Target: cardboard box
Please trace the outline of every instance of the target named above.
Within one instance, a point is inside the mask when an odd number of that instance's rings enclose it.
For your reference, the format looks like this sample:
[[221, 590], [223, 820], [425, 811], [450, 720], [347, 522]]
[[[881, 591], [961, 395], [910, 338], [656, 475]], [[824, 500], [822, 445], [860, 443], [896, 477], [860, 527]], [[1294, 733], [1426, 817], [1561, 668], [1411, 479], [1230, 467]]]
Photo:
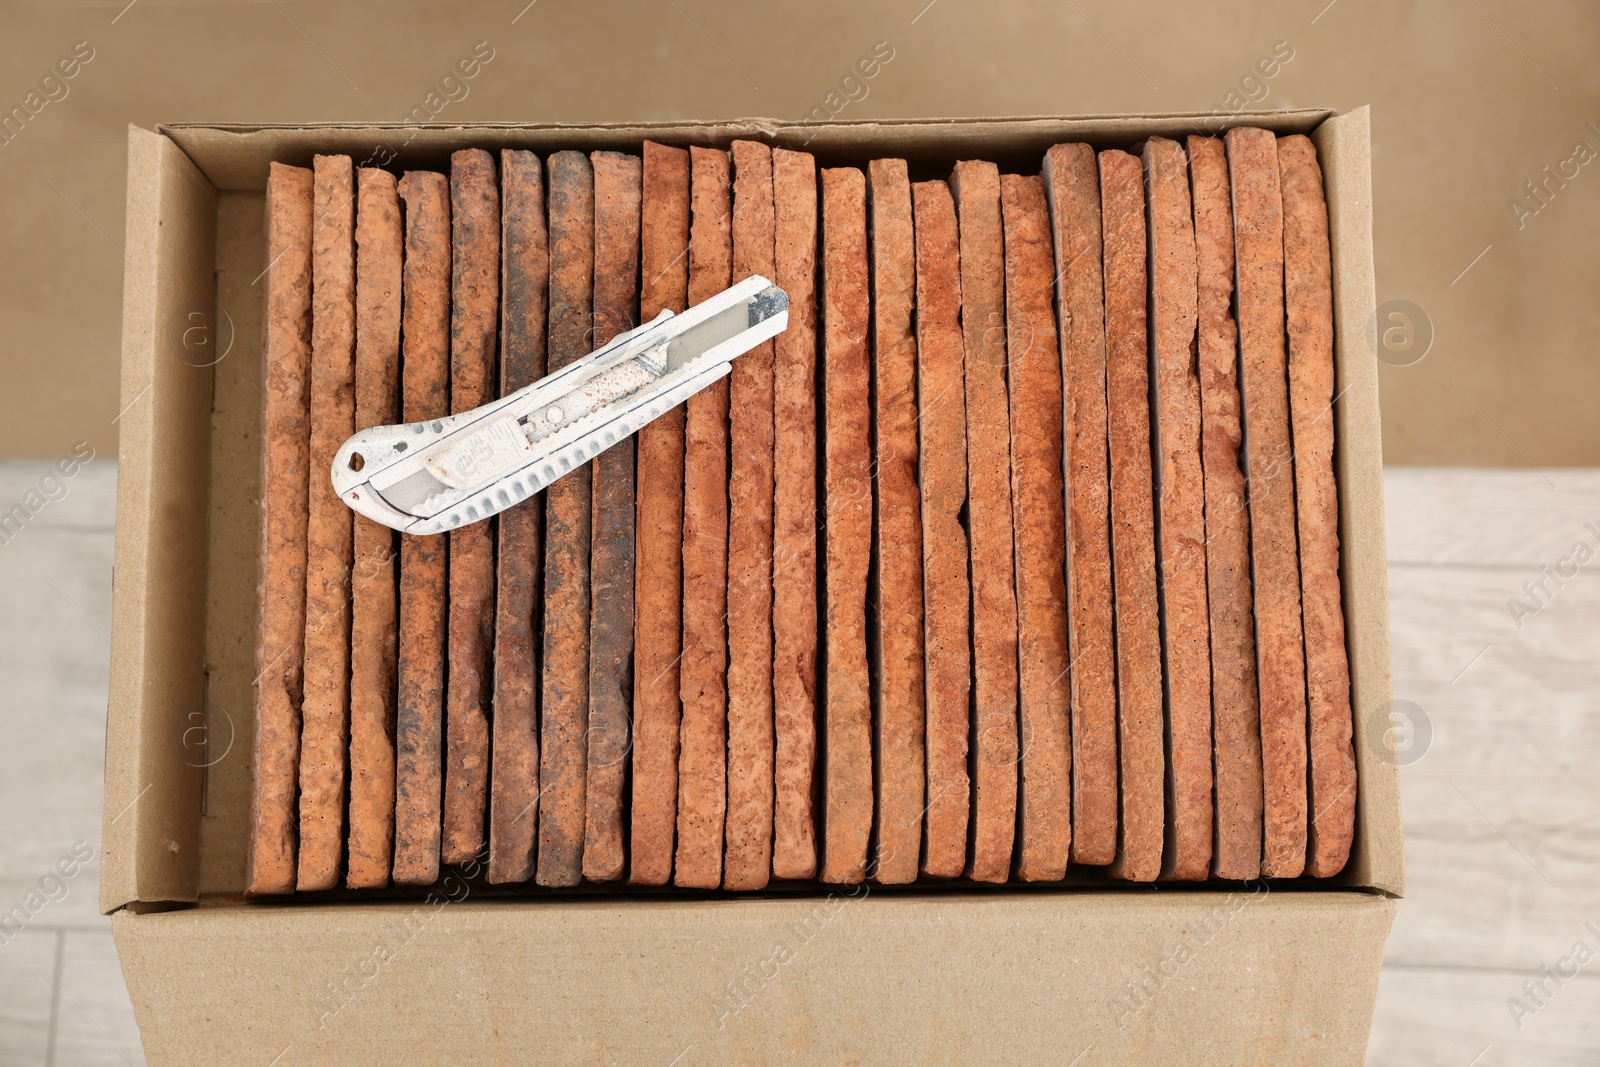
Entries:
[[765, 121], [596, 127], [182, 126], [130, 131], [120, 459], [101, 905], [112, 927], [151, 1064], [456, 1062], [655, 1063], [1359, 1063], [1364, 1053], [1385, 939], [1404, 883], [1398, 778], [1385, 730], [1391, 697], [1377, 368], [1366, 334], [1374, 310], [1368, 116], [1364, 110], [1240, 113], [1231, 123], [1313, 135], [1325, 172], [1332, 232], [1338, 385], [1336, 416], [1343, 569], [1360, 792], [1352, 860], [1337, 880], [1248, 886], [1124, 887], [1076, 876], [1063, 886], [980, 888], [819, 887], [747, 897], [669, 892], [506, 895], [452, 874], [426, 901], [413, 893], [256, 902], [241, 899], [249, 783], [264, 189], [269, 160], [308, 165], [313, 152], [345, 152], [374, 166], [443, 168], [459, 146], [638, 150], [641, 140], [722, 145], [739, 136], [811, 150], [825, 166], [903, 155], [917, 172], [943, 176], [955, 159], [979, 157], [1033, 173], [1048, 146], [1069, 139], [1123, 148], [1147, 137], [1218, 129], [1211, 115], [880, 122], [809, 126]]

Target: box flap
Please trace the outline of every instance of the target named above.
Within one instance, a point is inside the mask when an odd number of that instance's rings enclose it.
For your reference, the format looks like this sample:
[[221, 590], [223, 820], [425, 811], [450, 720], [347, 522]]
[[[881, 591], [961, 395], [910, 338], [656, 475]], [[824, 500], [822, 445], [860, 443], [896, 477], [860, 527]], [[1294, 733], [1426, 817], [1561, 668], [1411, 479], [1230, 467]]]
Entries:
[[1405, 880], [1398, 769], [1389, 732], [1389, 708], [1392, 698], [1378, 365], [1369, 335], [1375, 316], [1369, 109], [1364, 107], [1327, 120], [1312, 134], [1321, 160], [1329, 209], [1336, 339], [1335, 461], [1340, 492], [1341, 570], [1350, 668], [1358, 781], [1356, 846], [1340, 882], [1375, 887], [1397, 896], [1404, 894]]
[[121, 377], [120, 441], [100, 907], [105, 912], [133, 902], [194, 901], [197, 892], [201, 770], [184, 756], [184, 733], [203, 712], [206, 516], [211, 368], [188, 356], [187, 331], [209, 328], [212, 311], [216, 191], [182, 152], [162, 135], [130, 127]]
[[291, 125], [171, 124], [158, 128], [179, 145], [219, 190], [261, 190], [271, 161], [309, 166], [314, 153], [348, 153], [365, 166], [444, 168], [450, 152], [466, 143], [487, 149], [524, 148], [544, 153], [565, 149], [636, 149], [646, 138], [681, 144], [724, 145], [735, 138], [750, 138], [814, 153], [822, 165], [890, 156], [946, 164], [955, 159], [980, 157], [1033, 173], [1051, 144], [1084, 139], [1106, 147], [1125, 147], [1157, 133], [1171, 135], [1175, 128], [1200, 133], [1218, 133], [1231, 126], [1254, 125], [1280, 133], [1309, 132], [1334, 113], [1326, 108], [1232, 113], [1183, 113], [1131, 116], [895, 119], [815, 123], [756, 118], [693, 122], [429, 125], [332, 123]]
[[440, 896], [428, 902], [202, 908], [113, 918], [114, 934], [150, 1060], [159, 1063], [209, 1065], [223, 1047], [241, 1062], [292, 1064], [496, 1063], [697, 1065], [795, 1063], [989, 1064], [1048, 1063], [1359, 1063], [1365, 1049], [1394, 902], [1374, 893], [1146, 890], [1080, 894], [1040, 891], [891, 893], [862, 885], [814, 898], [651, 901], [478, 901], [449, 878]]

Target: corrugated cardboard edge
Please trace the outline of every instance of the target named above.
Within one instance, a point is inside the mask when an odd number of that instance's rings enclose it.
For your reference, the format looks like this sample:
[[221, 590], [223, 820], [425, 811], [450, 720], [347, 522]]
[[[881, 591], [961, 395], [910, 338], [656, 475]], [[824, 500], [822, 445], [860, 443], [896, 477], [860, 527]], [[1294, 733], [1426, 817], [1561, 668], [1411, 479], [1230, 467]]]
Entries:
[[[806, 124], [767, 118], [690, 122], [426, 125], [325, 123], [300, 125], [166, 124], [157, 128], [185, 150], [219, 190], [261, 190], [271, 161], [308, 165], [315, 152], [343, 152], [368, 165], [392, 167], [441, 167], [465, 137], [484, 149], [519, 148], [545, 153], [568, 148], [636, 150], [645, 137], [670, 143], [725, 146], [733, 138], [749, 138], [814, 153], [822, 166], [862, 159], [862, 145], [870, 143], [873, 156], [922, 160], [978, 157], [1035, 168], [1047, 147], [1060, 141], [1087, 140], [1106, 147], [1126, 147], [1156, 133], [1217, 133], [1233, 125], [1258, 125], [1278, 133], [1308, 133], [1335, 112], [1324, 108], [1231, 113], [1177, 113], [1131, 116], [887, 119]], [[1000, 159], [992, 151], [997, 140], [1011, 146]]]
[[211, 370], [184, 362], [181, 334], [192, 325], [188, 312], [211, 316], [216, 192], [181, 150], [165, 136], [130, 127], [121, 385], [120, 436], [100, 899], [101, 911], [109, 912], [134, 901], [193, 901], [197, 899], [200, 770], [183, 759], [182, 733], [203, 710], [206, 520]]
[[812, 899], [637, 902], [550, 902], [462, 900], [467, 885], [449, 879], [436, 902], [199, 909], [113, 918], [114, 934], [151, 1063], [210, 1065], [225, 1048], [230, 1062], [294, 1064], [501, 1063], [677, 1065], [864, 1062], [889, 1064], [1158, 1063], [1359, 1064], [1363, 1058], [1394, 901], [1371, 893], [1122, 891], [1040, 900], [1037, 894], [942, 892], [893, 896], [864, 885]]
[[1374, 887], [1397, 897], [1404, 894], [1405, 878], [1398, 767], [1387, 735], [1392, 688], [1378, 371], [1367, 331], [1375, 311], [1370, 160], [1370, 111], [1364, 107], [1324, 121], [1312, 135], [1321, 160], [1330, 216], [1336, 344], [1335, 458], [1340, 494], [1341, 571], [1351, 675], [1354, 739], [1358, 765], [1356, 847], [1339, 883]]

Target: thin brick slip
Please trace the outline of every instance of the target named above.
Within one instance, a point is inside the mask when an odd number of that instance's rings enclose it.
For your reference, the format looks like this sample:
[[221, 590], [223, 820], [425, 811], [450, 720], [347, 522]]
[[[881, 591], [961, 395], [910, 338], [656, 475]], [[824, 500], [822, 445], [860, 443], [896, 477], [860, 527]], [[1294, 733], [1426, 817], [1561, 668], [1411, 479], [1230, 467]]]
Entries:
[[1293, 440], [1309, 723], [1310, 814], [1306, 873], [1323, 878], [1343, 870], [1353, 841], [1356, 792], [1349, 676], [1339, 572], [1338, 492], [1333, 469], [1335, 383], [1331, 273], [1328, 221], [1321, 171], [1312, 142], [1304, 135], [1290, 135], [1276, 141], [1283, 209], [1289, 395]]
[[343, 858], [346, 761], [349, 726], [350, 586], [353, 545], [353, 514], [334, 492], [327, 478], [335, 453], [354, 430], [354, 169], [349, 156], [315, 156], [314, 165], [312, 337], [304, 691], [300, 759], [300, 825], [297, 889], [328, 889], [338, 882]]
[[1139, 158], [1117, 149], [1099, 155], [1103, 229], [1110, 501], [1118, 682], [1120, 799], [1118, 852], [1109, 873], [1133, 881], [1153, 881], [1160, 873], [1164, 835], [1165, 770], [1162, 669], [1150, 441], [1147, 329], [1147, 250], [1143, 174]]
[[[539, 767], [537, 704], [537, 652], [544, 501], [541, 493], [501, 513], [498, 520], [490, 820], [489, 881], [496, 884], [528, 881], [535, 871]], [[544, 376], [549, 256], [541, 163], [531, 151], [506, 149], [501, 154], [502, 235], [500, 392], [503, 397]]]
[[1000, 183], [1004, 226], [1011, 467], [1015, 530], [1020, 672], [1021, 809], [1016, 876], [1025, 881], [1058, 880], [1065, 874], [1071, 837], [1070, 782], [1069, 671], [1064, 573], [1063, 390], [1052, 299], [1054, 275], [1049, 217], [1042, 182], [1035, 176], [1003, 175]]
[[[490, 659], [493, 642], [495, 579], [494, 545], [490, 523], [474, 523], [449, 531], [449, 624], [445, 780], [441, 858], [446, 865], [471, 862], [484, 848], [484, 818], [488, 800], [489, 730], [487, 715], [492, 689]], [[451, 161], [452, 243], [451, 412], [463, 413], [484, 404], [495, 396], [500, 246], [499, 196], [493, 157], [478, 148], [454, 152]]]
[[[354, 571], [352, 581], [350, 784], [347, 884], [352, 887], [379, 887], [388, 885], [393, 841], [395, 766], [394, 745], [397, 649], [396, 534], [389, 527], [357, 515], [354, 519]], [[396, 423], [399, 419], [400, 333], [403, 235], [395, 177], [379, 169], [361, 168], [357, 173], [356, 247], [355, 430]]]
[[1198, 365], [1202, 411], [1202, 441], [1206, 510], [1205, 524], [1208, 598], [1211, 633], [1213, 728], [1215, 769], [1215, 851], [1211, 873], [1217, 877], [1242, 880], [1257, 877], [1260, 871], [1262, 800], [1260, 733], [1249, 552], [1249, 523], [1244, 476], [1239, 463], [1240, 405], [1237, 377], [1237, 327], [1231, 312], [1234, 269], [1233, 226], [1225, 151], [1219, 138], [1188, 137], [1197, 265]]
[[246, 893], [288, 893], [294, 888], [296, 868], [296, 782], [298, 774], [306, 582], [312, 273], [313, 171], [272, 163], [266, 196], [262, 429], [255, 712], [249, 845], [247, 853]]
[[865, 176], [853, 167], [822, 170], [822, 212], [824, 361], [824, 469], [827, 656], [824, 711], [825, 746], [822, 881], [834, 883], [859, 883], [867, 876], [868, 842], [873, 816], [872, 713], [867, 658], [867, 574], [872, 542], [872, 463], [869, 434], [869, 295]]
[[1110, 535], [1101, 216], [1098, 168], [1094, 150], [1084, 143], [1052, 146], [1044, 158], [1043, 177], [1052, 215], [1064, 391], [1064, 452], [1067, 528], [1067, 585], [1073, 755], [1073, 814], [1072, 863], [1109, 864], [1115, 857], [1117, 833], [1117, 713]]
[[968, 875], [977, 881], [1002, 882], [1009, 877], [1016, 822], [1018, 745], [1017, 734], [1017, 614], [1014, 577], [1008, 406], [1006, 377], [1005, 276], [998, 167], [980, 160], [958, 162], [949, 183], [959, 212], [959, 250], [967, 431], [967, 483], [971, 565], [974, 760], [972, 834], [973, 846]]
[[917, 370], [919, 403], [920, 463], [926, 631], [926, 847], [920, 870], [931, 878], [958, 878], [966, 867], [970, 792], [968, 761], [970, 662], [968, 540], [961, 520], [967, 497], [967, 433], [963, 375], [964, 350], [960, 320], [961, 280], [958, 231], [953, 200], [945, 181], [927, 181], [913, 186], [916, 245]]
[[[773, 643], [774, 343], [768, 340], [735, 359], [730, 376], [730, 441], [728, 585], [728, 691], [727, 724], [728, 766], [724, 889], [760, 889], [768, 883], [771, 873], [774, 772], [773, 703]], [[751, 141], [733, 141], [732, 277], [737, 281], [756, 273], [771, 279], [775, 273], [775, 231], [772, 154], [766, 145]]]
[[[632, 884], [663, 885], [671, 879], [678, 786], [678, 754], [680, 721], [679, 658], [681, 649], [682, 559], [684, 487], [684, 409], [680, 405], [643, 428], [638, 435], [637, 464], [635, 666], [633, 684], [634, 733], [629, 878]], [[641, 321], [648, 321], [664, 309], [679, 313], [686, 308], [690, 201], [689, 152], [645, 141], [642, 160], [641, 275]]]
[[[583, 873], [591, 882], [621, 879], [627, 859], [623, 833], [623, 789], [629, 755], [634, 625], [635, 535], [635, 441], [631, 435], [608, 448], [593, 460], [592, 592], [587, 789]], [[595, 187], [594, 348], [636, 325], [639, 276], [641, 189], [640, 158], [613, 152], [596, 152], [591, 155]]]
[[[683, 552], [683, 656], [680, 666], [682, 713], [675, 884], [697, 888], [716, 888], [721, 884], [726, 792], [727, 625], [726, 621], [728, 500], [727, 496], [729, 389], [726, 377], [688, 399], [686, 421]], [[691, 148], [692, 222], [689, 255], [688, 303], [693, 306], [731, 285], [730, 166], [726, 151]]]
[[[426, 885], [438, 880], [440, 861], [442, 774], [441, 747], [445, 682], [448, 538], [437, 536], [401, 535], [397, 720], [396, 725], [396, 836], [392, 879], [399, 884]], [[449, 415], [451, 220], [448, 178], [433, 172], [408, 172], [397, 185], [405, 206], [406, 245], [403, 269], [402, 367], [403, 421], [417, 422]]]
[[1201, 409], [1196, 350], [1197, 282], [1193, 222], [1185, 150], [1176, 142], [1155, 136], [1146, 142], [1143, 157], [1148, 191], [1147, 216], [1150, 238], [1153, 460], [1156, 464], [1157, 546], [1160, 557], [1163, 656], [1167, 682], [1167, 835], [1161, 875], [1165, 879], [1202, 880], [1210, 870], [1213, 829], [1210, 660], [1205, 557], [1204, 488], [1201, 449]]
[[[544, 565], [539, 834], [535, 882], [545, 886], [570, 887], [580, 882], [585, 829], [590, 634], [591, 464], [584, 463], [555, 481], [545, 491], [546, 536]], [[550, 270], [547, 363], [549, 373], [559, 370], [592, 351], [592, 294], [595, 241], [594, 183], [590, 160], [580, 152], [564, 151], [548, 157]]]
[[1275, 136], [1266, 130], [1240, 127], [1225, 134], [1235, 231], [1236, 285], [1245, 464], [1248, 482], [1264, 791], [1263, 876], [1296, 877], [1304, 870], [1307, 828], [1306, 693], [1284, 322], [1283, 221]]
[[817, 540], [817, 227], [818, 193], [815, 161], [809, 153], [773, 150], [775, 216], [776, 282], [789, 296], [789, 326], [775, 339], [774, 394], [775, 457], [773, 582], [775, 775], [773, 877], [794, 879], [813, 878], [817, 872], [815, 813], [818, 626]]
[[881, 159], [870, 162], [867, 185], [871, 271], [874, 450], [872, 462], [875, 515], [872, 556], [876, 571], [871, 630], [875, 664], [876, 847], [874, 877], [884, 883], [910, 883], [917, 877], [925, 807], [925, 677], [921, 502], [918, 485], [917, 343], [914, 328], [915, 288], [915, 243], [911, 191], [905, 160]]

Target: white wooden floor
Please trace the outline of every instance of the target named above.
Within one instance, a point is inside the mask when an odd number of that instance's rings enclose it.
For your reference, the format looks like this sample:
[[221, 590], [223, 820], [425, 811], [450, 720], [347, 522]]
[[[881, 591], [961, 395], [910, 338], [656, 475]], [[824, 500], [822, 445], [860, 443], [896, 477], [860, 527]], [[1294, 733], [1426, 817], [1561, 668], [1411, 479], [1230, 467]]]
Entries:
[[[1531, 472], [1393, 469], [1387, 473], [1391, 604], [1396, 698], [1412, 702], [1416, 744], [1403, 771], [1410, 890], [1391, 937], [1369, 1052], [1369, 1064], [1449, 1067], [1600, 1063], [1600, 471]], [[63, 886], [40, 880], [75, 847], [99, 847], [115, 469], [108, 458], [92, 462], [9, 543], [0, 544], [0, 678], [0, 721], [7, 727], [0, 766], [0, 912], [37, 890], [54, 897], [20, 934], [0, 944], [0, 1064], [109, 1065], [144, 1062], [106, 921], [96, 914], [97, 860]], [[1543, 607], [1518, 622], [1506, 604], [1530, 581], [1557, 570], [1581, 542], [1597, 557], [1574, 578], [1548, 582]], [[38, 486], [45, 464], [0, 462], [0, 513]], [[1535, 1001], [1523, 983], [1541, 981], [1541, 967], [1576, 977], [1546, 977]]]
[[[1432, 743], [1402, 776], [1409, 884], [1387, 951], [1368, 1062], [1447, 1067], [1600, 1063], [1600, 471], [1458, 471], [1391, 469], [1385, 474], [1395, 696], [1418, 705], [1431, 723]], [[1592, 555], [1574, 578], [1548, 581], [1542, 609], [1519, 618], [1507, 604], [1515, 597], [1535, 608], [1523, 585]], [[1546, 979], [1536, 1002], [1521, 987], [1547, 967], [1576, 977]], [[1513, 1013], [1512, 997], [1527, 1008]]]
[[[0, 462], [0, 514], [36, 491], [48, 502], [0, 550], [0, 720], [6, 726], [0, 757], [0, 916], [36, 892], [48, 901], [19, 935], [0, 931], [0, 1065], [114, 1065], [143, 1063], [138, 1035], [113, 948], [108, 919], [99, 916], [97, 904], [116, 468], [110, 456], [93, 459], [70, 480], [40, 484], [50, 464], [14, 461]], [[61, 860], [70, 871], [76, 846], [79, 856], [92, 848], [93, 860], [71, 879], [58, 881]]]

